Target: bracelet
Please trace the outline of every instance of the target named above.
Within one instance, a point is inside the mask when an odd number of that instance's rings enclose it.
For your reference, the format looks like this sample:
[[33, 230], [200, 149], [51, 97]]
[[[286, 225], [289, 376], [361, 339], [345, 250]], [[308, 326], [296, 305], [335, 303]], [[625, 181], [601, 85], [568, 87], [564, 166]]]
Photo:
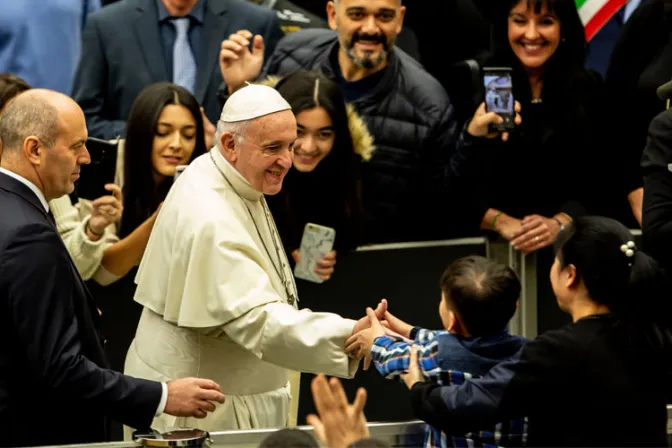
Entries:
[[98, 233], [94, 232], [90, 227], [89, 222], [88, 220], [85, 229], [85, 233], [88, 232], [89, 232], [93, 235], [98, 238], [102, 237], [104, 234], [104, 230], [102, 233]]
[[553, 219], [555, 220], [559, 227], [560, 231], [564, 230], [565, 226], [558, 218], [554, 216]]
[[491, 230], [495, 231], [495, 226], [498, 219], [503, 213], [504, 212], [498, 211], [492, 221], [491, 226]]

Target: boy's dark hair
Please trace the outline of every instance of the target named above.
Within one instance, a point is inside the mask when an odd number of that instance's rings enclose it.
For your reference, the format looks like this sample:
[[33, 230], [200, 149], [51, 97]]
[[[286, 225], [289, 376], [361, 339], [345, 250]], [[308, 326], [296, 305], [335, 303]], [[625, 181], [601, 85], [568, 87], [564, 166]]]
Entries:
[[440, 286], [448, 306], [456, 315], [465, 330], [473, 337], [492, 335], [503, 330], [516, 311], [516, 304], [521, 291], [521, 285], [514, 271], [509, 267], [480, 256], [469, 256], [457, 260], [448, 266], [440, 281]]
[[272, 433], [268, 436], [260, 443], [259, 448], [318, 448], [319, 446], [314, 437], [310, 434], [302, 430], [291, 428], [285, 428]]

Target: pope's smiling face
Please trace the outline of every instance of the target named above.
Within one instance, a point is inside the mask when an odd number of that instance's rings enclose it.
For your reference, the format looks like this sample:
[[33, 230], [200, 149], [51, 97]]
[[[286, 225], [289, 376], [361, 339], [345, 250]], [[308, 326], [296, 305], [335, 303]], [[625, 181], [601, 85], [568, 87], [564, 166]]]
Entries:
[[229, 161], [243, 176], [251, 185], [254, 189], [266, 195], [274, 195], [280, 192], [284, 178], [292, 166], [293, 150], [294, 143], [297, 137], [297, 125], [295, 117], [291, 110], [284, 110], [252, 120], [249, 124], [243, 127], [241, 135], [233, 136], [228, 133], [223, 134], [221, 143]]

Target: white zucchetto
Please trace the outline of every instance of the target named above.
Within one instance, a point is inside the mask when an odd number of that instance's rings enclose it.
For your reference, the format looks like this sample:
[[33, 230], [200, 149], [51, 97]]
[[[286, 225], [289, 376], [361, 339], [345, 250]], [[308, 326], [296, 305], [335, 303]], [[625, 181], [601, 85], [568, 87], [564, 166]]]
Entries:
[[220, 118], [222, 122], [236, 122], [249, 120], [284, 110], [291, 110], [289, 103], [280, 95], [278, 91], [271, 87], [255, 84], [249, 84], [235, 92], [229, 97], [223, 108]]

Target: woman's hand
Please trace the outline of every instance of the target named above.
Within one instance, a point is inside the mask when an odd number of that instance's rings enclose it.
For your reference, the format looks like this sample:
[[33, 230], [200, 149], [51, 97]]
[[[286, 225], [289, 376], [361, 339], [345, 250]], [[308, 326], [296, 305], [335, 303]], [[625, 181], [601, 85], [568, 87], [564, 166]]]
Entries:
[[560, 230], [560, 225], [554, 218], [548, 218], [538, 215], [528, 215], [521, 222], [521, 230], [511, 242], [514, 248], [521, 251], [526, 255], [532, 252], [548, 246], [552, 244]]
[[[472, 136], [477, 138], [484, 137], [490, 139], [496, 138], [501, 132], [491, 132], [490, 125], [501, 124], [505, 120], [495, 112], [486, 112], [486, 107], [485, 103], [481, 103], [471, 120], [467, 128], [467, 132]], [[513, 122], [517, 125], [521, 125], [522, 121], [520, 114], [521, 107], [519, 102], [515, 101], [515, 106], [516, 116]], [[507, 141], [509, 137], [509, 132], [502, 132], [501, 135], [502, 141]]]
[[116, 184], [107, 184], [104, 188], [112, 193], [110, 195], [106, 195], [96, 199], [92, 203], [92, 209], [91, 216], [88, 222], [87, 236], [93, 241], [97, 241], [101, 237], [108, 226], [118, 221], [121, 217], [123, 212], [122, 191]]
[[[320, 260], [316, 262], [317, 265], [314, 272], [318, 274], [321, 279], [325, 281], [329, 280], [335, 269], [336, 260], [337, 252], [332, 250], [332, 251], [328, 253]], [[298, 264], [301, 257], [300, 250], [296, 249], [291, 254], [296, 264]]]
[[516, 218], [503, 214], [497, 219], [494, 230], [505, 239], [508, 241], [512, 241], [512, 239], [521, 233], [522, 229], [522, 221]]

